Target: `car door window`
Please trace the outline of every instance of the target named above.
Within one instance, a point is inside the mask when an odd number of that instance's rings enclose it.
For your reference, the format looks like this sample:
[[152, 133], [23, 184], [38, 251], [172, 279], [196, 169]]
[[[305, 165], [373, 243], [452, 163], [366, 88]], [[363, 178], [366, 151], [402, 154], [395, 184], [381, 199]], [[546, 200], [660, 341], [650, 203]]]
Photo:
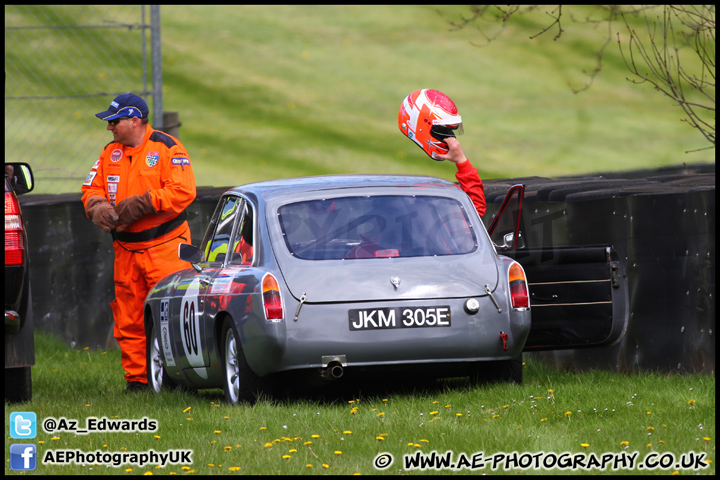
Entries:
[[249, 202], [243, 202], [242, 215], [239, 221], [239, 227], [234, 242], [233, 255], [229, 263], [247, 265], [252, 265], [254, 254], [254, 224], [253, 209]]
[[201, 247], [207, 262], [224, 262], [226, 258], [229, 244], [233, 230], [233, 226], [238, 215], [242, 210], [241, 206], [244, 202], [240, 198], [233, 196], [227, 196], [221, 203], [213, 216], [211, 223], [206, 236]]

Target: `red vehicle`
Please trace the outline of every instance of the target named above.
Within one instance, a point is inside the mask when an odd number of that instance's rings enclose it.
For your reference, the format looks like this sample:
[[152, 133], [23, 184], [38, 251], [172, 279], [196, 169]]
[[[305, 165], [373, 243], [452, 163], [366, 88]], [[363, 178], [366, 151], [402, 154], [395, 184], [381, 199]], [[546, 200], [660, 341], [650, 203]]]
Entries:
[[5, 163], [5, 324], [5, 401], [10, 402], [21, 402], [30, 401], [32, 397], [31, 366], [35, 363], [31, 297], [28, 267], [27, 235], [24, 226], [18, 195], [30, 192], [33, 188], [33, 175], [30, 166], [25, 163]]

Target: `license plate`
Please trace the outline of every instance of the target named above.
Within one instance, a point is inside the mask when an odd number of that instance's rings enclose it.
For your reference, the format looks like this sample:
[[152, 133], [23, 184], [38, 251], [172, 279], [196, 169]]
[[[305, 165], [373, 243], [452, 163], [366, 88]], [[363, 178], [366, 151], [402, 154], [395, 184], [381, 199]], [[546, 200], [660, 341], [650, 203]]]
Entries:
[[432, 307], [405, 307], [362, 309], [351, 309], [348, 312], [350, 331], [401, 328], [444, 327], [451, 327], [451, 311], [449, 306], [436, 306]]

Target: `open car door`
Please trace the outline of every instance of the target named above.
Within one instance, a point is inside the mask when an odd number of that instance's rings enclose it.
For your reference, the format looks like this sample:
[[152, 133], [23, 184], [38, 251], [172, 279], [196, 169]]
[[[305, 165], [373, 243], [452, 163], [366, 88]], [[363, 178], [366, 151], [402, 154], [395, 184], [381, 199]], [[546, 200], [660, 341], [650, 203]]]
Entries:
[[523, 351], [571, 349], [612, 345], [621, 339], [626, 330], [629, 317], [628, 287], [622, 263], [611, 245], [591, 246], [573, 246], [541, 248], [528, 248], [524, 242], [522, 216], [524, 185], [514, 185], [510, 189], [488, 228], [488, 232], [498, 252], [519, 262], [525, 270], [528, 282], [532, 315], [532, 327]]

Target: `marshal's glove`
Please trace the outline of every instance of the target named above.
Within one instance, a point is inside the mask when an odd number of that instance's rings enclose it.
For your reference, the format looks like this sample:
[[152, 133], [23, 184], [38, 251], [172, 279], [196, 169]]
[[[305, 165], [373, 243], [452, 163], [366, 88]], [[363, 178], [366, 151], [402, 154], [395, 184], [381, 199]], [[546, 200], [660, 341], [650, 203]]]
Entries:
[[156, 214], [158, 213], [152, 203], [150, 190], [147, 190], [143, 195], [135, 195], [125, 198], [116, 205], [115, 210], [119, 218], [116, 229], [119, 232], [123, 231], [132, 223], [150, 214]]
[[113, 207], [106, 198], [98, 196], [91, 196], [86, 203], [86, 212], [88, 216], [94, 224], [101, 228], [106, 232], [110, 232], [114, 228], [118, 221], [118, 215]]

